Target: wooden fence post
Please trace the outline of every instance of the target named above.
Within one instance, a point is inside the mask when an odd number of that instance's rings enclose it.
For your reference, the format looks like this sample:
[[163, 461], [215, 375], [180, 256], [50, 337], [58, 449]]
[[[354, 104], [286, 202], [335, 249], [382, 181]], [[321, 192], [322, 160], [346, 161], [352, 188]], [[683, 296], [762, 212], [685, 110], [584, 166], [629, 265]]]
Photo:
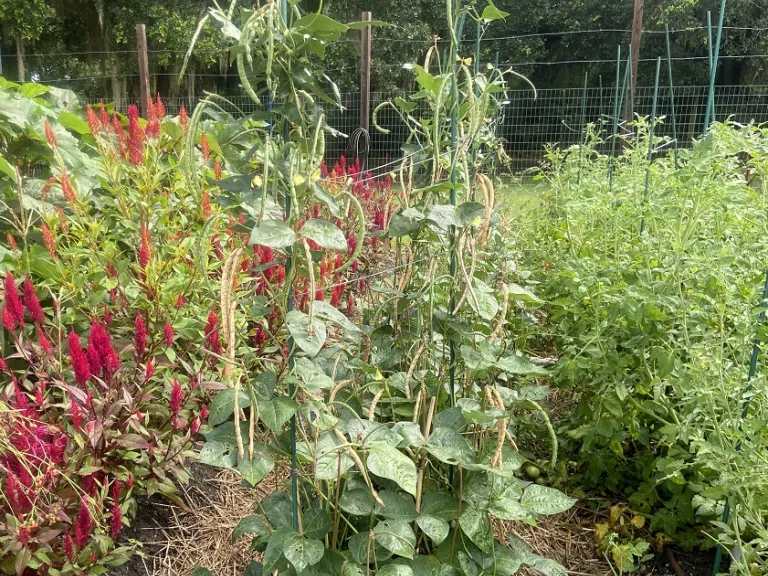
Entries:
[[643, 22], [644, 0], [634, 0], [634, 7], [631, 46], [632, 51], [631, 56], [631, 71], [632, 71], [630, 91], [626, 106], [626, 119], [628, 122], [633, 120], [634, 102], [637, 83], [640, 46]]
[[142, 114], [144, 118], [148, 118], [149, 102], [150, 97], [149, 78], [148, 59], [146, 33], [146, 29], [145, 24], [137, 24], [136, 28], [137, 38], [137, 50], [139, 70]]
[[[371, 62], [372, 34], [372, 29], [370, 25], [361, 29], [361, 68], [360, 89], [361, 93], [360, 100], [360, 126], [367, 132], [369, 131], [370, 115], [370, 84]], [[370, 22], [372, 19], [370, 11], [364, 11], [361, 15], [361, 21], [365, 21]]]

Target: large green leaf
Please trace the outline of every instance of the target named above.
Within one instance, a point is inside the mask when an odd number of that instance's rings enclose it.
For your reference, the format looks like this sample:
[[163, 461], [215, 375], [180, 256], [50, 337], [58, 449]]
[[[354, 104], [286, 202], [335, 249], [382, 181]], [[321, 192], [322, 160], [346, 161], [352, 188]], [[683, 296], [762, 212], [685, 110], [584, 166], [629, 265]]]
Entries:
[[[210, 406], [208, 423], [212, 426], [216, 426], [228, 420], [233, 414], [234, 410], [235, 389], [227, 389], [219, 392], [214, 399]], [[240, 390], [238, 398], [238, 404], [241, 409], [250, 407], [250, 397], [244, 392]]]
[[273, 528], [291, 527], [293, 522], [293, 518], [291, 497], [286, 492], [274, 492], [261, 501], [261, 507]]
[[445, 493], [437, 491], [424, 493], [422, 500], [422, 506], [421, 510], [422, 514], [426, 514], [440, 518], [449, 521], [456, 519], [459, 509], [458, 500]]
[[261, 245], [273, 248], [283, 248], [291, 246], [296, 240], [296, 235], [286, 222], [279, 220], [265, 220], [253, 228], [248, 245]]
[[544, 302], [531, 292], [517, 284], [513, 283], [507, 286], [507, 291], [511, 299], [522, 301], [527, 303], [540, 305]]
[[498, 9], [491, 0], [486, 0], [487, 4], [483, 11], [481, 15], [481, 19], [486, 22], [495, 21], [493, 20], [503, 19], [509, 16], [509, 13]]
[[216, 440], [208, 440], [203, 446], [200, 452], [199, 457], [200, 462], [212, 466], [226, 468], [233, 468], [236, 463], [236, 448], [234, 444], [226, 441]]
[[310, 334], [308, 323], [309, 319], [308, 315], [298, 310], [291, 310], [286, 316], [286, 323], [289, 331], [297, 346], [311, 357], [316, 356], [322, 348], [327, 336], [325, 324], [319, 319], [315, 317], [312, 320], [312, 333]]
[[519, 502], [522, 495], [522, 490], [515, 480], [515, 484], [504, 487], [500, 493], [493, 495], [489, 509], [489, 512], [494, 516], [502, 520], [519, 521], [531, 521], [536, 518]]
[[472, 282], [474, 297], [470, 296], [468, 298], [471, 307], [479, 316], [485, 320], [489, 320], [495, 317], [499, 310], [499, 305], [493, 290], [484, 282], [476, 278], [472, 278]]
[[339, 500], [339, 507], [344, 511], [350, 514], [358, 516], [368, 516], [372, 513], [374, 505], [373, 499], [369, 490], [360, 488], [347, 490], [342, 494]]
[[259, 403], [259, 414], [262, 421], [269, 429], [275, 432], [279, 432], [283, 426], [296, 412], [298, 405], [292, 398], [286, 397], [280, 397], [269, 400], [264, 400]]
[[296, 570], [297, 574], [301, 574], [307, 567], [315, 564], [321, 560], [324, 552], [324, 548], [323, 543], [319, 540], [306, 538], [296, 534], [287, 539], [283, 548], [283, 553], [286, 559], [293, 565]]
[[395, 563], [390, 563], [383, 566], [376, 571], [376, 576], [414, 576], [413, 569], [409, 566], [403, 564]]
[[454, 464], [465, 461], [474, 462], [474, 451], [466, 439], [454, 429], [448, 428], [436, 428], [430, 436], [427, 446], [428, 451], [439, 460], [445, 463]]
[[240, 521], [233, 531], [231, 539], [234, 544], [243, 534], [259, 535], [263, 535], [268, 533], [266, 524], [263, 518], [257, 515], [252, 515], [244, 518]]
[[238, 457], [238, 469], [243, 479], [252, 486], [256, 486], [260, 482], [274, 469], [275, 463], [267, 447], [262, 444], [254, 444], [253, 458], [251, 458], [249, 452], [249, 448], [246, 444], [243, 457]]
[[414, 499], [410, 496], [403, 493], [390, 490], [384, 490], [378, 493], [380, 498], [384, 503], [384, 506], [376, 503], [374, 507], [374, 513], [385, 518], [398, 519], [410, 522], [414, 520], [418, 515], [415, 505]]
[[539, 375], [544, 376], [550, 374], [547, 370], [533, 363], [526, 357], [516, 354], [512, 354], [497, 360], [495, 366], [505, 372], [517, 375]]
[[332, 522], [328, 512], [318, 505], [314, 505], [303, 513], [302, 518], [303, 533], [306, 538], [323, 539], [332, 529]]
[[537, 514], [546, 515], [557, 514], [568, 510], [578, 501], [568, 496], [559, 490], [549, 487], [536, 484], [531, 484], [525, 490], [521, 502], [525, 508]]
[[417, 470], [413, 460], [395, 448], [390, 446], [379, 444], [369, 446], [370, 451], [367, 460], [368, 469], [374, 474], [382, 478], [392, 480], [398, 484], [402, 489], [414, 496], [416, 492], [417, 476]]
[[343, 232], [334, 225], [329, 222], [318, 219], [310, 219], [303, 225], [299, 231], [301, 236], [312, 240], [322, 247], [331, 250], [347, 252], [347, 242]]
[[440, 228], [447, 231], [452, 226], [457, 227], [457, 228], [462, 226], [462, 222], [458, 215], [454, 206], [450, 205], [433, 205], [429, 210], [426, 219], [430, 222], [435, 224]]
[[389, 519], [391, 520], [383, 520], [374, 527], [374, 534], [377, 542], [386, 549], [394, 554], [408, 558], [413, 558], [414, 550], [416, 543], [416, 539], [410, 524], [401, 520]]
[[336, 480], [338, 471], [343, 476], [354, 464], [353, 459], [349, 456], [347, 448], [341, 449], [341, 462], [339, 467], [339, 449], [336, 447], [341, 443], [334, 433], [327, 431], [320, 434], [318, 439], [317, 446], [315, 469], [315, 478], [319, 480]]
[[299, 537], [297, 533], [293, 528], [287, 527], [281, 527], [274, 531], [271, 535], [268, 542], [267, 547], [264, 553], [263, 566], [264, 572], [271, 573], [275, 568], [280, 560], [283, 556], [283, 552], [287, 543], [291, 541], [294, 537]]
[[473, 508], [468, 508], [462, 511], [459, 521], [462, 530], [477, 547], [486, 552], [490, 552], [493, 547], [493, 536], [490, 526], [490, 519], [487, 512]]
[[336, 324], [344, 329], [346, 335], [355, 339], [359, 338], [361, 332], [360, 328], [350, 321], [347, 316], [329, 303], [322, 300], [318, 300], [313, 303], [313, 309], [317, 317]]
[[449, 532], [449, 525], [447, 520], [426, 514], [421, 514], [416, 520], [416, 522], [422, 531], [436, 544], [440, 544], [447, 536]]

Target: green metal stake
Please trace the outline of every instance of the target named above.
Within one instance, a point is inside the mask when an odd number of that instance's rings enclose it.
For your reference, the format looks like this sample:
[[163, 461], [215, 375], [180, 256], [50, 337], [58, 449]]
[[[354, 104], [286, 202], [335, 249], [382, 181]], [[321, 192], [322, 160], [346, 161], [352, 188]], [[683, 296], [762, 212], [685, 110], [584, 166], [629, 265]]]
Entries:
[[[762, 309], [758, 318], [757, 329], [753, 345], [748, 375], [747, 385], [745, 389], [745, 396], [747, 396], [742, 405], [742, 412], [741, 416], [742, 420], [739, 424], [739, 431], [742, 431], [743, 420], [747, 417], [749, 410], [751, 398], [749, 395], [753, 388], [753, 380], [756, 373], [758, 359], [760, 351], [759, 342], [759, 335], [760, 329], [765, 322], [766, 314], [766, 305], [768, 305], [768, 270], [766, 270], [763, 293], [761, 303]], [[719, 573], [722, 557], [723, 546], [718, 543], [713, 568], [712, 575], [715, 576]], [[722, 523], [728, 524], [730, 515], [730, 500], [727, 499], [725, 505], [722, 518]], [[735, 446], [737, 452], [741, 451], [742, 443], [740, 439]]]
[[714, 97], [714, 89], [720, 50], [726, 3], [726, 0], [721, 0], [718, 27], [714, 55], [711, 64], [711, 68], [709, 92], [706, 115], [706, 125], [703, 133], [706, 135], [710, 121], [715, 122]]
[[476, 23], [475, 61], [474, 64], [474, 71], [476, 75], [479, 74], [480, 66], [480, 55], [481, 33], [481, 24], [479, 20]]
[[579, 184], [582, 165], [583, 148], [585, 143], [585, 134], [586, 128], [585, 124], [586, 104], [586, 100], [588, 77], [588, 72], [585, 72], [584, 79], [584, 85], [582, 97], [580, 127], [580, 136], [579, 159], [577, 179], [577, 184]]
[[604, 110], [603, 105], [603, 90], [602, 75], [599, 75], [599, 118], [601, 118], [602, 120]]
[[[495, 176], [496, 165], [497, 161], [497, 153], [494, 149], [491, 161], [491, 170], [490, 168], [491, 178]], [[495, 55], [494, 64], [494, 74], [499, 74], [498, 70], [499, 66], [499, 51], [496, 51]], [[494, 140], [497, 134], [498, 124], [494, 122], [493, 128], [493, 132]]]
[[[707, 22], [708, 44], [708, 68], [711, 80], [713, 61], [713, 52], [712, 48], [713, 44], [712, 28], [711, 15], [711, 11], [707, 11]], [[702, 132], [705, 136], [708, 130], [709, 120], [708, 116], [709, 114], [709, 96], [707, 96], [707, 100], [705, 106], [704, 124], [703, 125]]]
[[[298, 530], [299, 524], [298, 495], [297, 436], [296, 416], [292, 415], [290, 422], [291, 477], [292, 522], [294, 530]], [[292, 337], [289, 337], [288, 346], [289, 353], [288, 360], [288, 371], [292, 372], [295, 364], [294, 351], [295, 345]], [[286, 218], [286, 222], [290, 222], [292, 208], [291, 195], [287, 192], [284, 203]], [[288, 0], [281, 0], [281, 12], [284, 23], [288, 27]], [[288, 295], [286, 305], [286, 312], [290, 312], [293, 307], [293, 284], [288, 287]], [[290, 277], [291, 271], [291, 249], [287, 248], [286, 275]], [[283, 144], [290, 138], [290, 127], [286, 121], [283, 127]], [[295, 385], [289, 380], [289, 394], [292, 399], [295, 395]]]
[[614, 95], [613, 120], [613, 124], [611, 148], [611, 156], [609, 164], [609, 194], [612, 190], [613, 177], [615, 158], [616, 144], [618, 128], [618, 113], [619, 91], [619, 82], [621, 66], [621, 48], [619, 44], [617, 48], [617, 62]]
[[647, 202], [649, 187], [651, 166], [653, 155], [653, 141], [656, 118], [659, 86], [659, 81], [661, 65], [661, 57], [657, 57], [657, 62], [654, 87], [654, 92], [651, 116], [649, 130], [649, 141], [647, 157], [647, 165], [645, 177], [645, 183], [643, 201], [643, 216], [641, 220], [640, 234], [644, 233], [645, 220], [644, 215], [645, 205]]
[[[481, 30], [481, 24], [479, 20], [476, 23], [475, 54], [474, 61], [474, 72], [475, 76], [479, 76], [480, 66], [480, 52]], [[477, 157], [478, 147], [473, 141], [472, 146], [472, 182], [474, 182], [477, 171]], [[470, 186], [471, 192], [470, 200], [475, 201], [475, 190], [474, 186]], [[476, 85], [473, 89], [476, 95], [479, 95], [479, 89]]]
[[627, 66], [625, 69], [625, 74], [621, 91], [621, 96], [620, 101], [623, 108], [624, 109], [626, 105], [626, 93], [628, 86], [631, 86], [632, 78], [632, 66], [631, 61], [632, 47], [630, 43], [629, 48], [629, 52], [627, 58]]
[[666, 45], [669, 87], [671, 114], [673, 137], [673, 147], [675, 167], [677, 169], [679, 168], [678, 153], [678, 139], [676, 121], [676, 115], [674, 99], [674, 89], [671, 54], [671, 48], [669, 30], [668, 24], [665, 24], [665, 31]]

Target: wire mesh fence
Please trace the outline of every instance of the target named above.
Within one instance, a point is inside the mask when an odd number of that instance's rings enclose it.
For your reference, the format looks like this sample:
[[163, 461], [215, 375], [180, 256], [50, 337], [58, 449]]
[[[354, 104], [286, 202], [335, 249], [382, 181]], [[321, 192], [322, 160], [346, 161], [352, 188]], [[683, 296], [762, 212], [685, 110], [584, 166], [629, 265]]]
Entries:
[[[505, 148], [512, 161], [510, 169], [516, 172], [538, 165], [542, 160], [546, 144], [567, 147], [580, 143], [582, 128], [582, 104], [584, 104], [584, 123], [603, 123], [610, 130], [616, 93], [613, 87], [591, 87], [589, 88], [541, 89], [535, 94], [530, 90], [512, 90], [498, 118], [498, 134], [504, 141]], [[730, 119], [739, 122], [768, 122], [768, 86], [717, 86], [715, 90], [715, 120]], [[689, 146], [702, 130], [709, 86], [678, 86], [673, 89], [679, 147]], [[369, 166], [373, 167], [398, 158], [410, 131], [391, 107], [383, 107], [377, 115], [376, 124], [389, 132], [378, 131], [372, 124], [370, 132]], [[360, 92], [341, 93], [342, 109], [324, 104], [329, 124], [343, 135], [327, 138], [326, 155], [331, 162], [341, 154], [354, 154], [348, 137], [360, 124]], [[659, 88], [657, 115], [663, 120], [656, 133], [661, 136], [672, 136], [670, 89], [667, 85]], [[636, 89], [633, 112], [642, 116], [650, 116], [654, 90], [652, 86], [643, 86]], [[234, 114], [250, 114], [263, 109], [245, 95], [227, 96], [231, 103], [230, 112]], [[190, 111], [197, 103], [197, 98], [169, 98], [165, 100], [167, 113], [176, 115], [183, 103]], [[404, 94], [380, 93], [371, 93], [371, 110], [387, 100]], [[115, 102], [117, 111], [124, 112], [129, 102]], [[91, 104], [99, 103], [99, 98], [85, 100]], [[420, 109], [411, 113], [418, 118]], [[621, 105], [621, 119], [625, 117]]]

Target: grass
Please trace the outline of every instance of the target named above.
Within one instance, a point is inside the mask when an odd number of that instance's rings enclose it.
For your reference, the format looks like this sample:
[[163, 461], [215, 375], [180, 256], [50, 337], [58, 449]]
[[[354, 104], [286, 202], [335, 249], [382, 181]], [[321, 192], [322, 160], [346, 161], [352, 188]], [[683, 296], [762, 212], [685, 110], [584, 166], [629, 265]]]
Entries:
[[505, 176], [502, 176], [496, 192], [496, 202], [500, 209], [505, 211], [511, 216], [519, 218], [531, 216], [541, 204], [541, 195], [547, 190], [548, 185], [545, 181], [521, 180]]

